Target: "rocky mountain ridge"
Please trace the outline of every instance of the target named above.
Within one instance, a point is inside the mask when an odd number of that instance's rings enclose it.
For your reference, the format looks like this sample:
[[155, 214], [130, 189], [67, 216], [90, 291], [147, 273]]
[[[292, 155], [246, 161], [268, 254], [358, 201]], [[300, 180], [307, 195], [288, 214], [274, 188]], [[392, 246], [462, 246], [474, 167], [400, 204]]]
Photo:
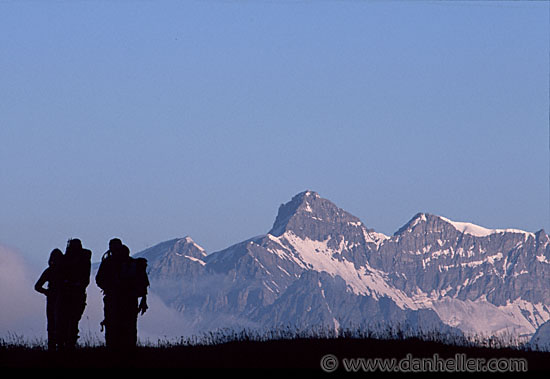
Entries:
[[455, 222], [443, 217], [419, 212], [392, 236], [387, 236], [365, 226], [362, 221], [312, 191], [303, 191], [281, 206], [272, 229], [266, 234], [238, 243], [223, 250], [208, 254], [189, 237], [164, 242], [137, 254], [148, 259], [152, 290], [169, 306], [180, 311], [195, 333], [226, 327], [267, 328], [290, 326], [309, 328], [321, 326], [332, 328], [381, 323], [400, 323], [413, 328], [449, 330], [486, 336], [504, 334], [526, 338], [532, 335], [540, 325], [550, 319], [550, 294], [547, 290], [550, 277], [550, 239], [543, 230], [534, 233], [511, 229], [488, 229], [469, 223]]

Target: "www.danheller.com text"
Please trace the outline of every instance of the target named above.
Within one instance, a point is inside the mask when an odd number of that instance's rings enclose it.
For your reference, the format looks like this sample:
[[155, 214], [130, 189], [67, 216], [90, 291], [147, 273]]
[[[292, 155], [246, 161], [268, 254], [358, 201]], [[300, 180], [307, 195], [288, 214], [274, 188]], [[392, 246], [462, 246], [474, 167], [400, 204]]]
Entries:
[[322, 370], [326, 372], [335, 372], [339, 367], [349, 372], [374, 372], [378, 371], [383, 372], [526, 372], [528, 369], [528, 363], [526, 359], [522, 358], [495, 358], [469, 357], [463, 353], [455, 354], [453, 357], [447, 358], [440, 357], [437, 353], [430, 357], [415, 357], [409, 353], [405, 357], [400, 359], [394, 358], [365, 358], [361, 357], [353, 358], [339, 358], [332, 354], [328, 354], [322, 357], [320, 363]]

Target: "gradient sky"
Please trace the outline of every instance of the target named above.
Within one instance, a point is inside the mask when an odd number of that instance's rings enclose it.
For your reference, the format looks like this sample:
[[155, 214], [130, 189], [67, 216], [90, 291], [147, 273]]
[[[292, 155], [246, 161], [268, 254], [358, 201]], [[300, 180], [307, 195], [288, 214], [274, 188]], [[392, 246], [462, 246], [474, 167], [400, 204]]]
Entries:
[[313, 190], [361, 219], [367, 226], [391, 235], [418, 212], [428, 212], [493, 228], [517, 228], [530, 231], [549, 230], [549, 2], [367, 1], [234, 1], [0, 1], [0, 244], [15, 248], [30, 260], [44, 266], [51, 248], [64, 246], [68, 237], [80, 237], [97, 262], [111, 237], [120, 236], [134, 253], [165, 240], [188, 235], [210, 252], [270, 230], [279, 205], [305, 189]]

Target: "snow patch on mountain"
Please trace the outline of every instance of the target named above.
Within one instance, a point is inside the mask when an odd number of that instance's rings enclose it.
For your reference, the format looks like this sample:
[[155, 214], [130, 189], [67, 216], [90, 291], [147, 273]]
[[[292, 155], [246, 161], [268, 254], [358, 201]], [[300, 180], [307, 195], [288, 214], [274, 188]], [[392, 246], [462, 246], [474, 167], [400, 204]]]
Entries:
[[458, 231], [465, 234], [469, 234], [478, 237], [485, 237], [489, 236], [493, 234], [502, 233], [510, 233], [523, 234], [527, 236], [535, 237], [534, 233], [521, 230], [517, 229], [490, 229], [471, 223], [465, 222], [461, 222], [453, 221], [441, 216], [437, 216], [442, 220], [450, 224]]
[[202, 260], [198, 258], [197, 258], [187, 255], [176, 253], [177, 256], [179, 256], [183, 257], [192, 261], [200, 264], [204, 266], [206, 263]]
[[374, 243], [377, 247], [381, 245], [385, 241], [389, 239], [390, 237], [385, 235], [382, 233], [377, 232], [370, 230], [369, 230], [363, 226], [362, 227], [362, 231], [365, 242], [370, 243]]
[[[418, 309], [417, 303], [413, 300], [402, 291], [397, 289], [390, 284], [386, 273], [371, 267], [367, 264], [365, 266], [358, 268], [351, 262], [341, 257], [342, 250], [330, 248], [328, 244], [330, 237], [324, 241], [316, 241], [308, 239], [302, 239], [290, 231], [279, 237], [270, 236], [271, 239], [278, 241], [281, 245], [291, 245], [295, 260], [302, 268], [327, 273], [333, 277], [338, 276], [345, 281], [350, 291], [357, 295], [367, 295], [377, 299], [383, 297], [387, 297], [391, 299], [402, 309]], [[287, 259], [292, 255], [277, 249], [276, 251]]]
[[206, 250], [195, 242], [191, 237], [187, 236], [182, 240], [186, 243], [192, 245], [202, 253], [202, 255], [206, 256], [207, 255]]
[[518, 336], [532, 334], [535, 329], [531, 323], [522, 315], [521, 308], [517, 303], [499, 307], [489, 302], [482, 298], [475, 300], [462, 300], [454, 298], [445, 298], [433, 303], [433, 308], [440, 318], [448, 325], [459, 328], [468, 335], [475, 336], [486, 337], [495, 335], [511, 335]]

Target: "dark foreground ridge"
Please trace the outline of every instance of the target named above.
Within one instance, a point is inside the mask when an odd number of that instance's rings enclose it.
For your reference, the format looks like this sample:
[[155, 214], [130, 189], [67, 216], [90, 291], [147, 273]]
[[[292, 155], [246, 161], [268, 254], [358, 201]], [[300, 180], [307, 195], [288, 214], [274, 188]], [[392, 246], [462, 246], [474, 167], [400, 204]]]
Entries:
[[[413, 371], [429, 372], [508, 371], [550, 371], [550, 353], [525, 349], [460, 346], [411, 338], [397, 340], [369, 338], [356, 338], [337, 337], [333, 338], [300, 338], [259, 341], [236, 340], [204, 345], [171, 344], [164, 346], [139, 346], [132, 353], [121, 355], [114, 354], [103, 347], [84, 347], [68, 352], [49, 352], [42, 348], [0, 345], [0, 368], [114, 368], [118, 367], [133, 368], [252, 368], [275, 369], [310, 369], [325, 373], [353, 371], [363, 371], [374, 368], [378, 371], [408, 372]], [[377, 368], [371, 364], [380, 364]]]

